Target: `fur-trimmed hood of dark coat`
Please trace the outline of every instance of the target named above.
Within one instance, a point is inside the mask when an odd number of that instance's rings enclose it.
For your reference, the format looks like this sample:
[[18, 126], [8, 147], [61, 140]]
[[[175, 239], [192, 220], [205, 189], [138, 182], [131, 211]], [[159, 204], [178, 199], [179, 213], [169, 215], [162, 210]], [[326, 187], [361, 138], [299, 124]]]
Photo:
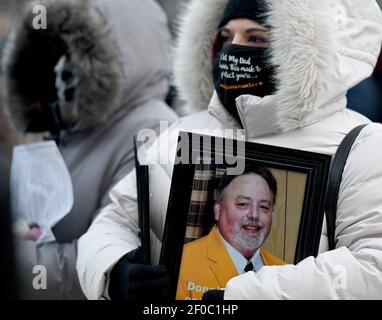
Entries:
[[[61, 108], [62, 117], [66, 123], [88, 127], [104, 122], [120, 109], [126, 112], [151, 99], [163, 99], [167, 93], [169, 70], [167, 56], [169, 39], [161, 32], [156, 38], [147, 29], [152, 28], [149, 21], [140, 13], [139, 17], [129, 14], [126, 20], [126, 4], [98, 0], [41, 0], [32, 2], [27, 8], [14, 28], [6, 47], [3, 62], [5, 74], [6, 112], [17, 131], [25, 131], [29, 118], [29, 109], [39, 105], [53, 104], [57, 99], [57, 92], [55, 84], [56, 75], [54, 70], [62, 55], [69, 57], [71, 67], [78, 79], [75, 92], [74, 102]], [[38, 22], [38, 5], [45, 7], [47, 14], [47, 29], [35, 29], [34, 23]]]

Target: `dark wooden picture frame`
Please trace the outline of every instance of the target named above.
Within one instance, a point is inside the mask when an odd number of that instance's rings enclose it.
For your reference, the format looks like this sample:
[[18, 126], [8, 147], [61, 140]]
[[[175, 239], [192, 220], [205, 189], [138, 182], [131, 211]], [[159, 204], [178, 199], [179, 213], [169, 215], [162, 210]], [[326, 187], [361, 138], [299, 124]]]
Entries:
[[[216, 159], [237, 159], [257, 165], [278, 170], [283, 170], [306, 174], [305, 190], [302, 202], [302, 211], [298, 229], [296, 249], [293, 263], [297, 263], [309, 256], [317, 256], [324, 215], [325, 201], [330, 165], [332, 157], [328, 155], [292, 149], [215, 137], [206, 136], [184, 132], [180, 132], [179, 137], [177, 157], [174, 167], [164, 232], [160, 263], [167, 266], [171, 280], [170, 296], [175, 298], [187, 225], [189, 217], [191, 198], [195, 172], [198, 165], [203, 165], [199, 159], [210, 159], [211, 163], [215, 163]], [[181, 140], [189, 141], [188, 156], [184, 158], [184, 143], [181, 148]]]
[[137, 196], [138, 206], [139, 222], [140, 234], [142, 253], [142, 257], [143, 263], [149, 265], [151, 261], [150, 250], [151, 252], [150, 237], [150, 204], [149, 181], [149, 165], [141, 162], [142, 159], [139, 159], [138, 149], [142, 147], [143, 142], [137, 141], [137, 136], [134, 136], [134, 145], [135, 165], [137, 185]]

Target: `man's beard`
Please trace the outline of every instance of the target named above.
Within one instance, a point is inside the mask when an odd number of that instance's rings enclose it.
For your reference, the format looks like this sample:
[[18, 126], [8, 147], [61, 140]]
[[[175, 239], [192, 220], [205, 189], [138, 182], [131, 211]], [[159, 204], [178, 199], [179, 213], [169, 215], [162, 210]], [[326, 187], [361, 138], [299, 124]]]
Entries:
[[[249, 220], [245, 218], [242, 223], [237, 233], [236, 231], [235, 238], [235, 242], [243, 249], [247, 251], [253, 251], [253, 253], [259, 248], [260, 248], [263, 243], [265, 239], [264, 229], [264, 225], [254, 221]], [[256, 234], [251, 234], [241, 229], [246, 226], [259, 227], [259, 232]]]

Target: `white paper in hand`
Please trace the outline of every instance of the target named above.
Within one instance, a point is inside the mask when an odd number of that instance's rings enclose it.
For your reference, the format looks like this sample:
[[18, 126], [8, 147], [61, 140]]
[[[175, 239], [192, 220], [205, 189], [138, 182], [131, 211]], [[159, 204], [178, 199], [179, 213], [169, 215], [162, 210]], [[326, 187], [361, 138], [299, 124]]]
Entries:
[[51, 228], [67, 214], [69, 213], [73, 205], [73, 188], [71, 178], [65, 163], [59, 150], [55, 142], [52, 141], [16, 146], [13, 151], [13, 155], [11, 171], [11, 193], [12, 215], [14, 221], [21, 220], [26, 220], [28, 224], [37, 223], [41, 229], [42, 234], [38, 242], [45, 242], [56, 241]]

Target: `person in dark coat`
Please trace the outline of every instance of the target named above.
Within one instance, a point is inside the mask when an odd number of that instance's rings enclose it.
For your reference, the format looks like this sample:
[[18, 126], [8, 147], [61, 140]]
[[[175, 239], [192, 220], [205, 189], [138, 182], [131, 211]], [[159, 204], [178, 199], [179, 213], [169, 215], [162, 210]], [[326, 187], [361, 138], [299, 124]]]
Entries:
[[[165, 15], [159, 5], [153, 0], [118, 0], [104, 1], [62, 0], [41, 2], [47, 9], [47, 29], [37, 29], [30, 23], [35, 16], [29, 6], [14, 28], [6, 46], [4, 63], [6, 112], [13, 127], [22, 132], [47, 132], [57, 143], [71, 176], [73, 187], [74, 205], [70, 212], [51, 229], [57, 241], [43, 244], [27, 240], [19, 240], [16, 244], [23, 298], [32, 299], [84, 299], [76, 271], [77, 239], [86, 232], [99, 210], [110, 202], [109, 190], [134, 167], [133, 135], [143, 129], [150, 129], [159, 133], [161, 120], [168, 125], [177, 119], [176, 115], [164, 102], [168, 90], [169, 66], [168, 52], [170, 39]], [[47, 271], [47, 290], [36, 290], [31, 286], [35, 276], [32, 272], [35, 265], [43, 265]]]

